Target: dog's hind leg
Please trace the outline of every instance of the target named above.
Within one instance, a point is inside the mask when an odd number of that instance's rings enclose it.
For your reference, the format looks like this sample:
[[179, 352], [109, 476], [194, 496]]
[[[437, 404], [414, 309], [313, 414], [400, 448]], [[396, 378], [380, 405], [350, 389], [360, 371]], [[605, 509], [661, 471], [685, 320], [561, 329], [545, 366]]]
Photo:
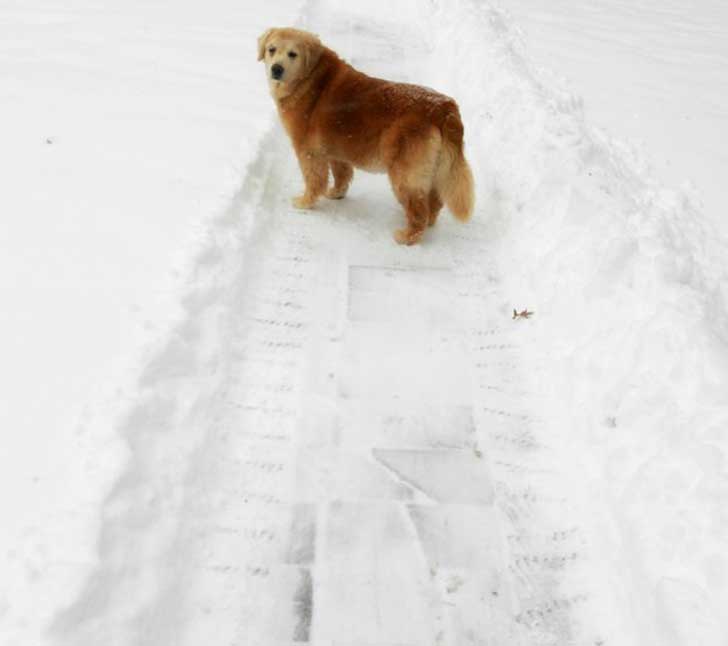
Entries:
[[428, 204], [429, 208], [428, 221], [428, 226], [434, 226], [440, 211], [443, 206], [443, 202], [437, 190], [433, 188], [430, 191], [428, 198]]
[[299, 163], [305, 183], [305, 191], [303, 195], [294, 198], [292, 202], [295, 207], [301, 209], [308, 209], [312, 208], [320, 196], [326, 192], [328, 182], [329, 168], [328, 161], [322, 156], [309, 152], [298, 156]]
[[395, 240], [401, 244], [412, 245], [418, 243], [421, 239], [424, 232], [428, 225], [428, 205], [426, 193], [418, 189], [411, 190], [406, 187], [395, 189], [398, 199], [404, 208], [407, 219], [407, 228], [396, 230], [394, 236]]
[[410, 245], [419, 242], [426, 228], [434, 221], [431, 216], [433, 206], [437, 206], [438, 200], [432, 200], [433, 186], [435, 169], [441, 146], [440, 132], [435, 128], [425, 131], [418, 127], [405, 127], [393, 134], [398, 140], [395, 156], [389, 164], [388, 173], [392, 187], [397, 198], [404, 208], [407, 219], [407, 227], [396, 231], [394, 237], [397, 242]]
[[328, 189], [326, 196], [331, 199], [340, 199], [345, 197], [353, 176], [353, 166], [345, 162], [333, 160], [329, 162], [334, 181], [334, 186]]

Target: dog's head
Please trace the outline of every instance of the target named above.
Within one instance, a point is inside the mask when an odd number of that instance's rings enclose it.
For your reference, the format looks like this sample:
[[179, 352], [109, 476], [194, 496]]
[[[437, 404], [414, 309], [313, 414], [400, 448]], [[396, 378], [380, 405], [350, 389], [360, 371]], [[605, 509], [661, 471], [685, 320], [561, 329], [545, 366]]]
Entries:
[[258, 60], [265, 61], [266, 72], [272, 94], [280, 98], [289, 94], [298, 82], [307, 77], [318, 61], [322, 53], [323, 47], [318, 37], [311, 33], [301, 30], [289, 28], [273, 28], [264, 32], [258, 39]]

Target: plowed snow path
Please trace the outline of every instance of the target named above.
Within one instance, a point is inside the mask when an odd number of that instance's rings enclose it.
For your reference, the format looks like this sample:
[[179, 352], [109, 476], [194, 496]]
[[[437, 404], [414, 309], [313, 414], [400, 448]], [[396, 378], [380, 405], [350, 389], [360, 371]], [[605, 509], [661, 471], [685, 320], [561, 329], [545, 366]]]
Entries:
[[[57, 620], [53, 630], [60, 644], [257, 645], [308, 643], [332, 645], [575, 643], [572, 608], [583, 597], [575, 587], [560, 589], [568, 564], [579, 557], [581, 539], [563, 500], [546, 495], [552, 472], [533, 409], [535, 401], [511, 320], [494, 310], [497, 269], [489, 266], [483, 209], [466, 226], [455, 223], [446, 212], [420, 248], [399, 248], [390, 237], [403, 216], [384, 178], [357, 173], [349, 198], [304, 213], [293, 210], [289, 202], [301, 184], [286, 136], [274, 125], [228, 210], [212, 224], [208, 247], [196, 259], [193, 285], [184, 302], [186, 314], [141, 380], [139, 401], [122, 426], [132, 449], [129, 467], [106, 502], [99, 566], [80, 599]], [[403, 79], [397, 55], [402, 24], [363, 21], [317, 4], [317, 25], [328, 15], [330, 33], [346, 34], [353, 51], [369, 52], [377, 73]], [[426, 46], [421, 43], [417, 79], [426, 82]]]

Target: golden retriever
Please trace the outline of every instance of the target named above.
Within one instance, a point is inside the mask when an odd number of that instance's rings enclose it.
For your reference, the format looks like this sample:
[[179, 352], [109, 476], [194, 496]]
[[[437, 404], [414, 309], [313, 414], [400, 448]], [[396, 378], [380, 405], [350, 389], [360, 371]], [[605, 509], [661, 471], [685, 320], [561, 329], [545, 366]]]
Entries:
[[[321, 195], [337, 200], [344, 197], [352, 179], [354, 167], [373, 172], [387, 172], [396, 197], [406, 212], [407, 226], [395, 232], [395, 240], [406, 245], [419, 242], [426, 228], [433, 225], [444, 202], [458, 220], [465, 221], [471, 216], [474, 203], [473, 175], [463, 153], [463, 126], [456, 101], [428, 88], [374, 78], [355, 70], [311, 33], [293, 28], [273, 28], [263, 33], [258, 40], [258, 60], [264, 60], [270, 91], [294, 148], [305, 183], [304, 194], [293, 199], [294, 206], [301, 209], [311, 209]], [[335, 183], [328, 189], [330, 168]]]

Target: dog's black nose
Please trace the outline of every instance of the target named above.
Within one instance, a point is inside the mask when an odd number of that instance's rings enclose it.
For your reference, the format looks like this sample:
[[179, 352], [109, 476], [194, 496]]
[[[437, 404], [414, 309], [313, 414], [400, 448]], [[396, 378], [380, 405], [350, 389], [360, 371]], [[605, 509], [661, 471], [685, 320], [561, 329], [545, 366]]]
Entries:
[[284, 69], [282, 65], [275, 63], [271, 68], [271, 72], [273, 79], [278, 80], [280, 80], [284, 72]]

